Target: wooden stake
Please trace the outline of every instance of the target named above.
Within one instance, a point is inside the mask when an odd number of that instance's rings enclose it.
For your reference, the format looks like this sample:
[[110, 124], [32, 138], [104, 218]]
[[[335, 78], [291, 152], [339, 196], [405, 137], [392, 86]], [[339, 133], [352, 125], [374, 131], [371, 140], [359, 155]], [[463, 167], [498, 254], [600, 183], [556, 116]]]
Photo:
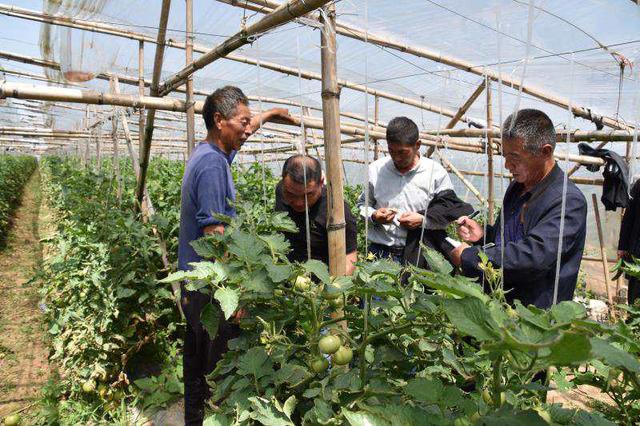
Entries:
[[[490, 148], [492, 139], [488, 137], [487, 140], [487, 147], [486, 151], [487, 155], [487, 164], [488, 204], [488, 223], [492, 226], [494, 223], [494, 218], [495, 214], [494, 209], [494, 178], [493, 155], [493, 149]], [[488, 79], [485, 80], [486, 87], [487, 129], [492, 129], [493, 124], [492, 111], [492, 95], [490, 83]]]
[[[139, 42], [138, 59], [138, 92], [140, 97], [144, 97], [145, 93], [144, 66], [144, 41], [140, 40]], [[138, 154], [139, 156], [141, 151], [140, 149], [144, 142], [144, 137], [145, 119], [144, 108], [140, 107], [138, 111], [139, 120], [138, 125], [139, 125], [138, 138]]]
[[612, 320], [616, 318], [611, 290], [611, 286], [612, 286], [609, 274], [609, 268], [607, 262], [607, 258], [601, 221], [597, 197], [595, 193], [592, 193], [592, 199], [596, 222], [598, 234], [604, 276], [607, 296]]
[[[149, 163], [150, 151], [153, 134], [156, 109], [150, 109], [148, 112], [145, 127], [143, 144], [140, 148], [140, 171], [136, 188], [137, 210], [141, 207], [144, 197], [146, 176]], [[159, 91], [159, 86], [164, 56], [166, 32], [170, 9], [171, 0], [163, 0], [162, 5], [159, 28], [158, 32], [154, 65], [150, 95], [157, 98]]]
[[269, 30], [288, 22], [296, 18], [306, 14], [325, 4], [331, 0], [290, 0], [282, 4], [271, 13], [265, 16], [255, 23], [245, 28], [207, 52], [186, 67], [169, 77], [162, 85], [160, 89], [159, 94], [163, 96], [169, 93], [182, 84], [193, 73], [218, 59], [227, 55], [248, 43], [252, 42]]
[[[187, 158], [190, 156], [195, 146], [195, 129], [194, 98], [194, 92], [193, 76], [191, 75], [187, 78], [186, 85], [186, 94], [187, 112], [186, 110], [187, 121], [186, 125], [187, 129]], [[193, 44], [194, 40], [193, 31], [193, 0], [186, 0], [186, 50], [186, 66], [188, 67], [193, 61]]]
[[321, 33], [321, 52], [323, 117], [325, 144], [325, 156], [327, 176], [327, 201], [328, 215], [327, 226], [329, 246], [329, 266], [330, 274], [334, 276], [344, 275], [346, 271], [346, 262], [345, 223], [342, 172], [341, 168], [342, 164], [340, 145], [339, 92], [337, 81], [337, 72], [335, 26], [335, 5], [332, 3], [323, 8], [323, 29]]
[[[118, 205], [122, 204], [121, 203], [122, 191], [122, 183], [120, 173], [119, 152], [118, 133], [117, 135], [118, 124], [117, 107], [113, 107], [113, 114], [111, 120], [112, 126], [112, 130], [111, 134], [113, 143], [112, 148], [114, 176], [116, 180], [117, 188], [117, 195]], [[115, 83], [112, 79], [111, 86], [111, 90], [115, 92]]]
[[464, 176], [448, 159], [441, 154], [439, 150], [435, 150], [436, 153], [446, 168], [452, 171], [483, 205], [487, 202], [474, 185], [467, 179]]

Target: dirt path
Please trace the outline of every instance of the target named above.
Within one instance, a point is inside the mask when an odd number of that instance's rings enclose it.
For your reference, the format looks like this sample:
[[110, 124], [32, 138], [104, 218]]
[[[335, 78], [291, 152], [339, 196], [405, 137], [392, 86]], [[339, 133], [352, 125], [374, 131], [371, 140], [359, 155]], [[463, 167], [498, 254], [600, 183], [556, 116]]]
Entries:
[[27, 284], [41, 263], [42, 255], [40, 240], [42, 223], [46, 223], [46, 212], [41, 211], [40, 174], [36, 171], [26, 186], [21, 204], [16, 213], [7, 248], [0, 253], [0, 418], [19, 409], [26, 407], [34, 402], [41, 387], [46, 383], [49, 371], [47, 357], [48, 353], [45, 341], [46, 332], [38, 304], [40, 299], [36, 288]]

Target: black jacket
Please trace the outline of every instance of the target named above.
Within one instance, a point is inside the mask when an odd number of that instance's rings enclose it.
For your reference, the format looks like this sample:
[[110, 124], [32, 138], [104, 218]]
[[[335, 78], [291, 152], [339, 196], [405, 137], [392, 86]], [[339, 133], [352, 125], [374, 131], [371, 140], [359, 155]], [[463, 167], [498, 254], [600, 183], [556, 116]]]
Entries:
[[631, 193], [631, 199], [623, 217], [621, 225], [618, 246], [618, 250], [628, 251], [632, 255], [636, 257], [640, 257], [640, 179], [632, 186]]
[[[629, 201], [628, 191], [629, 185], [628, 167], [625, 159], [618, 154], [610, 150], [604, 149], [595, 149], [585, 143], [580, 143], [578, 146], [580, 154], [590, 156], [601, 158], [605, 161], [605, 168], [603, 172], [604, 182], [601, 200], [606, 210], [610, 210], [615, 211], [617, 207], [626, 208]], [[598, 171], [601, 166], [595, 165], [586, 165], [588, 170], [594, 172]]]
[[[552, 305], [555, 281], [563, 191], [564, 172], [556, 165], [552, 171], [531, 190], [531, 196], [522, 210], [521, 216], [524, 227], [524, 238], [518, 241], [505, 243], [503, 255], [499, 246], [483, 249], [492, 264], [504, 269], [504, 288], [509, 291], [506, 298], [510, 302], [516, 299], [520, 300], [525, 306], [531, 304], [541, 308], [547, 308]], [[568, 180], [565, 207], [565, 215], [560, 272], [557, 302], [571, 300], [575, 289], [585, 241], [587, 204], [584, 196], [574, 183]], [[462, 253], [462, 271], [467, 276], [481, 276], [478, 253], [480, 245], [465, 249]], [[522, 185], [514, 181], [509, 186], [505, 194], [503, 205], [507, 205], [509, 199], [515, 197], [522, 192]], [[500, 231], [500, 219], [495, 225], [487, 227], [486, 242], [494, 242], [496, 233]]]
[[[423, 234], [421, 228], [408, 231], [403, 256], [403, 264], [410, 264], [427, 269], [428, 265], [423, 256], [418, 256], [420, 239], [421, 233], [423, 236], [422, 241], [427, 247], [435, 249], [445, 256], [448, 260], [448, 254], [453, 248], [445, 239], [447, 235], [445, 229], [451, 222], [464, 215], [468, 215], [472, 213], [473, 209], [471, 205], [459, 199], [453, 190], [445, 190], [435, 195], [429, 204], [427, 209], [426, 224], [425, 229]], [[425, 211], [417, 212], [424, 215]]]

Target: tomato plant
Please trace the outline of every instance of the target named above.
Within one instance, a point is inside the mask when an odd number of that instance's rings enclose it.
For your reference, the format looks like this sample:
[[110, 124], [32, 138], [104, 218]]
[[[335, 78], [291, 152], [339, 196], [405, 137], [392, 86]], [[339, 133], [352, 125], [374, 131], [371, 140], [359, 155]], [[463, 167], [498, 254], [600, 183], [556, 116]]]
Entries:
[[24, 186], [29, 179], [36, 168], [37, 164], [35, 157], [28, 156], [0, 155], [0, 249], [5, 246], [11, 216], [19, 204]]

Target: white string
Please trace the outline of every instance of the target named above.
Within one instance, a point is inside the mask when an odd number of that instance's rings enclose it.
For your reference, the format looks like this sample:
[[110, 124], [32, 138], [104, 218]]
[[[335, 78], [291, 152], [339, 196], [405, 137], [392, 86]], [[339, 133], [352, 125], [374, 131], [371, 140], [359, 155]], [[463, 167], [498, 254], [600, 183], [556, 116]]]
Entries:
[[629, 173], [630, 179], [629, 192], [631, 189], [631, 185], [635, 182], [636, 178], [636, 167], [637, 163], [636, 154], [636, 150], [638, 142], [638, 128], [640, 124], [640, 69], [636, 79], [636, 89], [634, 97], [634, 107], [636, 111], [636, 117], [632, 144], [631, 155], [631, 161], [629, 165]]
[[255, 46], [256, 46], [257, 64], [257, 89], [259, 109], [259, 126], [258, 137], [260, 141], [261, 151], [261, 171], [262, 179], [263, 201], [265, 208], [267, 208], [267, 198], [266, 177], [266, 173], [265, 169], [266, 165], [265, 156], [265, 145], [263, 136], [261, 131], [263, 123], [262, 118], [263, 107], [262, 103], [261, 88], [261, 69], [260, 62], [261, 58], [260, 53], [259, 42], [256, 41]]
[[[500, 152], [502, 159], [500, 162], [500, 173], [504, 175], [504, 169], [505, 163], [503, 155], [504, 145], [504, 136], [505, 130], [502, 126], [503, 122], [503, 98], [502, 69], [501, 65], [502, 61], [501, 56], [502, 51], [501, 24], [501, 15], [499, 7], [497, 10], [497, 27], [499, 31], [497, 33], [497, 44], [498, 66], [498, 113], [501, 130], [500, 147]], [[501, 264], [500, 273], [500, 282], [504, 284], [504, 250], [505, 246], [504, 241], [504, 204], [500, 210], [500, 229], [499, 229], [501, 237], [500, 242]], [[504, 179], [500, 179], [500, 191], [503, 198], [505, 193], [504, 186]], [[484, 243], [486, 244], [486, 231]]]
[[[365, 199], [365, 210], [369, 215], [369, 204], [370, 200], [369, 187], [370, 183], [369, 166], [369, 157], [370, 153], [369, 138], [369, 116], [368, 93], [368, 57], [367, 53], [368, 47], [368, 0], [365, 0], [364, 11], [365, 30], [364, 49], [364, 66], [365, 104], [365, 133], [364, 138], [365, 160], [365, 167], [367, 178], [364, 189]], [[369, 218], [365, 218], [365, 255], [368, 255], [368, 242]]]
[[563, 184], [560, 222], [558, 248], [556, 262], [556, 266], [553, 297], [553, 305], [557, 304], [560, 270], [564, 233], [566, 206], [566, 200], [568, 181], [567, 167], [569, 158], [570, 132], [573, 118], [572, 109], [573, 85], [573, 77], [574, 55], [571, 55], [570, 76], [570, 86], [568, 104], [568, 114], [566, 130], [565, 153], [565, 167], [563, 179]]
[[311, 260], [311, 248], [310, 225], [309, 211], [307, 191], [307, 180], [306, 147], [306, 142], [304, 130], [304, 126], [302, 94], [301, 60], [300, 45], [300, 29], [297, 30], [296, 37], [297, 58], [298, 66], [299, 94], [300, 100], [301, 133], [301, 137], [302, 141], [301, 146], [301, 154], [306, 156], [302, 159], [303, 171], [304, 196], [305, 202], [305, 233], [307, 253], [307, 260]]

